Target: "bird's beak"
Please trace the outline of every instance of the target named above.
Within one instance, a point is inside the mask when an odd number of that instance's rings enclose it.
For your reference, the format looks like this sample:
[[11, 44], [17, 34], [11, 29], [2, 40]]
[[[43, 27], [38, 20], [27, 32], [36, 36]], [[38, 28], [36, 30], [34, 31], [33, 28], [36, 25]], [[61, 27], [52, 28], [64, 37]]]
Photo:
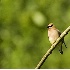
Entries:
[[46, 27], [49, 28], [49, 26]]

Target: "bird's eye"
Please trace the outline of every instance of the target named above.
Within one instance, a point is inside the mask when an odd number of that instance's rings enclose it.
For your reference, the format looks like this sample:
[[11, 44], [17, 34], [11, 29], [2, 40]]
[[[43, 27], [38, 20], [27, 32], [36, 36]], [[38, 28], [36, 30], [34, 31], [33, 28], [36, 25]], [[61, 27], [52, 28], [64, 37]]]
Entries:
[[50, 27], [52, 27], [54, 25], [52, 24]]

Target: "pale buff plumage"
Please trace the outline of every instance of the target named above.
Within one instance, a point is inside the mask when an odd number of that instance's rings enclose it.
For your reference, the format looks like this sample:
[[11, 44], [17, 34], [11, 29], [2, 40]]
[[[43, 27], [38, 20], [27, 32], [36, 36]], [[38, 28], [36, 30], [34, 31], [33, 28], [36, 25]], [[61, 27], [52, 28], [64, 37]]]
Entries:
[[53, 44], [57, 39], [60, 35], [61, 34], [58, 29], [55, 29], [57, 28], [52, 24], [54, 23], [51, 23], [47, 26], [49, 26], [53, 25], [53, 26], [48, 28], [48, 35], [50, 43]]
[[[48, 30], [48, 37], [51, 44], [52, 44], [58, 39], [56, 38], [60, 38], [58, 37], [62, 34], [61, 33], [53, 24], [54, 23], [51, 23], [47, 26]], [[64, 37], [63, 39], [60, 43], [61, 46], [59, 47], [61, 47], [60, 52], [62, 54], [63, 54], [62, 47], [63, 42], [66, 48], [66, 45], [64, 41]]]

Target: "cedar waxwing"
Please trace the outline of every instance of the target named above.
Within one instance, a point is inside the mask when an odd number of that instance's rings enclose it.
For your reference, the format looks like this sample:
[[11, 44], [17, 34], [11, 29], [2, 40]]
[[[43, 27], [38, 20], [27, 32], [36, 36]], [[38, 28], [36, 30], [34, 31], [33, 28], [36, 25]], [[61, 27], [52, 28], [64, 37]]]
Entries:
[[[48, 37], [51, 44], [52, 44], [58, 39], [56, 38], [60, 38], [58, 37], [62, 34], [61, 33], [53, 24], [54, 23], [51, 23], [47, 26], [48, 30]], [[62, 53], [63, 55], [62, 46], [63, 42], [65, 46], [67, 49], [65, 42], [64, 41], [64, 37], [59, 44], [60, 44], [60, 50], [59, 50], [61, 55]]]

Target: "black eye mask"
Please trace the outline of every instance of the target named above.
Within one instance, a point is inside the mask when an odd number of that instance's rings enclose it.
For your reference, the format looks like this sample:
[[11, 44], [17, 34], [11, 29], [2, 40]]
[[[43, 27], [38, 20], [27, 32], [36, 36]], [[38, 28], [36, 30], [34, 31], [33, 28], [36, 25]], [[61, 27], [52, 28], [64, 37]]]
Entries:
[[47, 28], [54, 26], [52, 24], [51, 26], [47, 26]]

